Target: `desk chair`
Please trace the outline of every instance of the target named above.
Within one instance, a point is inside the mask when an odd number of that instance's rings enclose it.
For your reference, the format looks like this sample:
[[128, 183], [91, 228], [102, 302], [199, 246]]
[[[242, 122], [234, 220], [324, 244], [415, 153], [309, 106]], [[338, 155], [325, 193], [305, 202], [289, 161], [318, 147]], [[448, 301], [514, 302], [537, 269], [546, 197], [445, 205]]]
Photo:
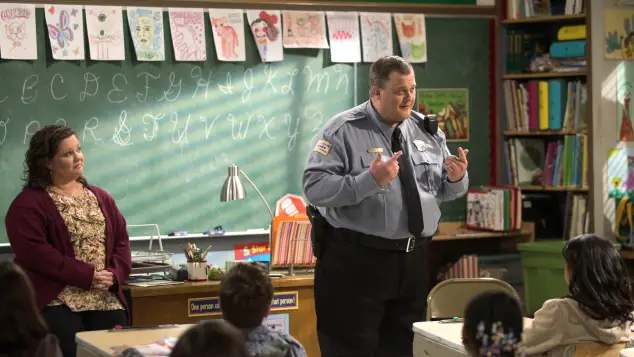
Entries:
[[433, 319], [459, 317], [463, 316], [465, 308], [472, 297], [480, 293], [488, 291], [505, 291], [520, 301], [519, 295], [513, 287], [504, 281], [492, 278], [456, 278], [442, 281], [435, 286], [430, 292], [427, 299], [427, 322]]

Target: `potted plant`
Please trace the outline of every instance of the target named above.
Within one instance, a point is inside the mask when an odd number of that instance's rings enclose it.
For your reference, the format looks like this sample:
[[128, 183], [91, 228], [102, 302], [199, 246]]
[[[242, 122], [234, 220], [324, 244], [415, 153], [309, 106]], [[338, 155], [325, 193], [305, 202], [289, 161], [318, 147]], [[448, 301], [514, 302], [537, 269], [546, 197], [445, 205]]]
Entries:
[[195, 243], [188, 243], [188, 249], [184, 249], [185, 254], [187, 261], [188, 280], [193, 281], [207, 281], [207, 264], [206, 257], [211, 247], [211, 245], [207, 247], [204, 251], [197, 247]]

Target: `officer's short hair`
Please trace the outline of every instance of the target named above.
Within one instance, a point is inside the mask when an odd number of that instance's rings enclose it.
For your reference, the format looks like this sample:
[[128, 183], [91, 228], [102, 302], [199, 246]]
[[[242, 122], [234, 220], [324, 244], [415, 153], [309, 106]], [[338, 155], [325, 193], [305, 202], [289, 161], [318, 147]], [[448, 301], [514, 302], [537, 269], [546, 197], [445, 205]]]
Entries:
[[371, 94], [372, 87], [385, 88], [386, 83], [389, 79], [389, 75], [394, 72], [406, 75], [413, 72], [412, 66], [400, 56], [386, 56], [380, 58], [373, 63], [370, 70], [370, 92]]
[[269, 310], [273, 296], [274, 291], [268, 270], [264, 264], [257, 262], [241, 262], [234, 265], [224, 276], [221, 283], [219, 296], [221, 309], [223, 318], [238, 328], [249, 329], [258, 327], [266, 316]]

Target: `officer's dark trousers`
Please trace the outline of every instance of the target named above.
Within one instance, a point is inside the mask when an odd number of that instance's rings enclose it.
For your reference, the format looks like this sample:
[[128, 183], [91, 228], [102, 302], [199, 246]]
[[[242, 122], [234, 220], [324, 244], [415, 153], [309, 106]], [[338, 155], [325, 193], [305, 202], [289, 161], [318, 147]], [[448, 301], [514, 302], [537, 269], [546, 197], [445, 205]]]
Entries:
[[428, 289], [427, 244], [420, 246], [409, 252], [384, 250], [362, 246], [356, 243], [343, 240], [335, 234], [328, 238], [317, 261], [314, 286], [318, 336], [322, 357], [344, 356], [349, 357], [361, 356], [374, 357], [386, 356], [393, 357], [412, 356], [413, 342], [412, 323], [425, 320], [426, 314], [426, 296]]

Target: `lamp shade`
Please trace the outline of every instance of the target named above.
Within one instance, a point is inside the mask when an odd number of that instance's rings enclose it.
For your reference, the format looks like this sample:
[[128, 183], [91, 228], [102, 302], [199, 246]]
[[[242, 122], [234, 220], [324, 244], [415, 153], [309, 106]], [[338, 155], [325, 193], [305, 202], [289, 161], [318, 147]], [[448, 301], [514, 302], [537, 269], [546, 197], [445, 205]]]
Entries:
[[228, 175], [222, 187], [220, 200], [223, 202], [238, 200], [242, 199], [246, 197], [246, 193], [245, 188], [242, 183], [239, 176], [240, 170], [237, 166], [232, 164], [228, 168]]

